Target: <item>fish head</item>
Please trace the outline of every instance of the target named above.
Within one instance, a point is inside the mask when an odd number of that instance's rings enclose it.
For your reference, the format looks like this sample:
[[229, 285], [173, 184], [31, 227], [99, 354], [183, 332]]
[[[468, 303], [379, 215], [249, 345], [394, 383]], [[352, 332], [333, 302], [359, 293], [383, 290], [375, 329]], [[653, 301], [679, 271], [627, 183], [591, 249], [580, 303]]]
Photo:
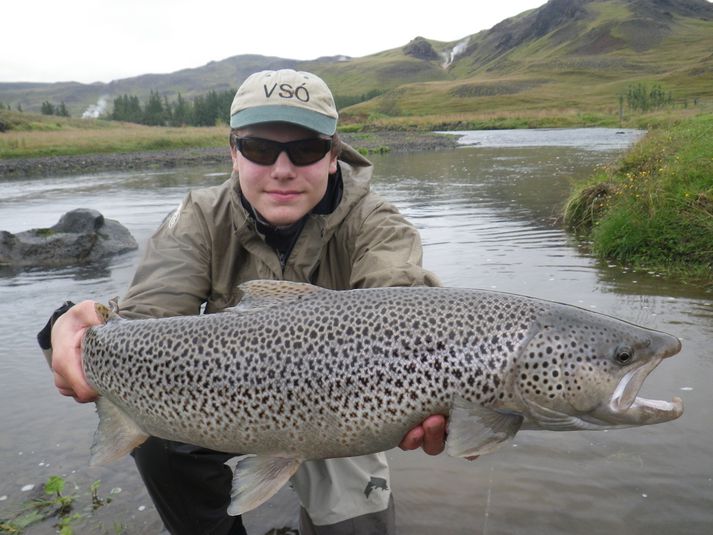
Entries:
[[681, 342], [672, 335], [642, 327], [604, 315], [569, 306], [554, 304], [543, 309], [537, 320], [531, 336], [521, 352], [517, 367], [516, 389], [527, 410], [529, 423], [537, 428], [558, 429], [598, 429], [644, 425], [668, 421], [679, 417], [683, 411], [682, 401], [675, 397], [672, 402], [645, 399], [637, 395], [648, 375], [662, 360], [680, 352]]

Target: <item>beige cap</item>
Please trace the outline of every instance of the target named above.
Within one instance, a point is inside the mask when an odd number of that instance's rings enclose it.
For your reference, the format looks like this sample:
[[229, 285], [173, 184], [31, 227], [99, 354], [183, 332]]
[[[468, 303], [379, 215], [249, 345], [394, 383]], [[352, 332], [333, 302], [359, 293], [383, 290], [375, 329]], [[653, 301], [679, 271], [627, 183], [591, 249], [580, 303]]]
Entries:
[[332, 94], [324, 81], [316, 75], [306, 72], [284, 69], [276, 71], [263, 71], [250, 75], [239, 88], [232, 103], [230, 124], [231, 128], [240, 128], [255, 124], [271, 122], [285, 122], [295, 124], [326, 135], [335, 134], [338, 115]]

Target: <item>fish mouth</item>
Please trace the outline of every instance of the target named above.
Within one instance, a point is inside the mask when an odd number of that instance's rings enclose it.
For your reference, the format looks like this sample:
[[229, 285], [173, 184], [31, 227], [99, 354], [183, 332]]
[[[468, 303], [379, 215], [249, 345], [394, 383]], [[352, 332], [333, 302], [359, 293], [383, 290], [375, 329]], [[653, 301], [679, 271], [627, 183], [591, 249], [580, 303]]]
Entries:
[[676, 338], [676, 343], [671, 345], [657, 357], [653, 358], [639, 367], [628, 372], [620, 381], [615, 390], [609, 403], [595, 412], [597, 418], [614, 424], [618, 426], [634, 426], [660, 423], [676, 419], [683, 414], [683, 401], [678, 397], [674, 397], [671, 402], [660, 400], [653, 400], [639, 397], [638, 393], [647, 377], [658, 365], [662, 360], [678, 353], [682, 347], [680, 341]]

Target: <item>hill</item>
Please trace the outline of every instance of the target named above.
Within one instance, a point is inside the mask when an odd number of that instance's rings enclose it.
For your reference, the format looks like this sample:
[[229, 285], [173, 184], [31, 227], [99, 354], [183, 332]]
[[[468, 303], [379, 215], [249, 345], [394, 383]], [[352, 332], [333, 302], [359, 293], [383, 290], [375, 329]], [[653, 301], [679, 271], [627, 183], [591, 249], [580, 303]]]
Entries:
[[324, 77], [342, 103], [353, 104], [341, 110], [345, 122], [383, 121], [395, 125], [431, 120], [453, 124], [481, 113], [587, 113], [616, 114], [619, 96], [633, 83], [660, 84], [681, 106], [713, 100], [713, 5], [705, 0], [550, 0], [547, 4], [505, 20], [491, 28], [452, 42], [440, 42], [418, 37], [402, 47], [359, 58], [335, 56], [303, 61], [254, 55], [235, 56], [200, 67], [167, 74], [149, 74], [102, 84], [57, 83], [53, 84], [0, 83], [0, 102], [38, 111], [43, 101], [64, 102], [75, 117], [103, 97], [110, 98], [123, 94], [135, 94], [145, 99], [152, 90], [172, 98], [179, 92], [186, 97], [237, 87], [249, 73], [266, 68], [292, 68], [310, 70]]
[[511, 111], [535, 113], [541, 110], [617, 113], [619, 95], [624, 94], [633, 83], [660, 84], [680, 105], [713, 98], [713, 5], [703, 0], [551, 0], [542, 7], [505, 20], [488, 30], [469, 36], [463, 50], [447, 68], [448, 80], [404, 84], [374, 100], [354, 106], [347, 111], [350, 116], [372, 117], [379, 114], [408, 116], [451, 115]]

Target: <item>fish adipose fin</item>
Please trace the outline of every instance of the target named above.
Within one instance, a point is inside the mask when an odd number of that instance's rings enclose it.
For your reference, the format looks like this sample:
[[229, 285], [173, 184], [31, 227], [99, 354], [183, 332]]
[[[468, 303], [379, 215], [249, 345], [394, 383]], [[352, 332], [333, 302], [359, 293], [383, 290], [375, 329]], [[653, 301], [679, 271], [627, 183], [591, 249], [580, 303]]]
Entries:
[[299, 283], [286, 281], [266, 280], [252, 280], [239, 285], [237, 289], [242, 298], [237, 305], [226, 310], [230, 312], [245, 312], [285, 305], [317, 293], [334, 291], [315, 286], [307, 283]]
[[94, 436], [91, 452], [92, 456], [90, 464], [93, 466], [110, 463], [124, 456], [141, 444], [149, 437], [141, 428], [118, 407], [109, 400], [100, 396], [95, 403], [99, 419], [99, 424]]
[[456, 397], [453, 402], [448, 422], [448, 436], [446, 444], [446, 450], [449, 455], [455, 457], [473, 457], [494, 451], [505, 442], [513, 438], [519, 429], [523, 421], [523, 417], [519, 415], [510, 413], [503, 413], [477, 405]]
[[[238, 458], [234, 468], [234, 473], [231, 494], [231, 502], [228, 508], [228, 515], [240, 515], [257, 507], [274, 495], [294, 474], [301, 464], [301, 460], [272, 457], [244, 456]], [[227, 463], [231, 468], [236, 459], [232, 459]]]

